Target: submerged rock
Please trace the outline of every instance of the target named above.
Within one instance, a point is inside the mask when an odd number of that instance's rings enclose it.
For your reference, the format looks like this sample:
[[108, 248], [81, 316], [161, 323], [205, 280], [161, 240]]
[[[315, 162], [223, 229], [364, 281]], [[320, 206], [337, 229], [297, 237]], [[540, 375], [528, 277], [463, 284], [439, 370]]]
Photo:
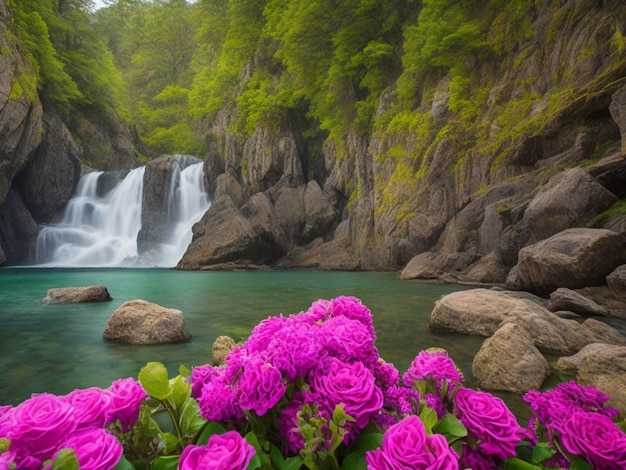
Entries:
[[106, 286], [102, 285], [91, 285], [93, 286], [81, 287], [75, 287], [55, 288], [48, 290], [47, 295], [42, 301], [43, 304], [50, 304], [59, 303], [66, 304], [79, 303], [100, 302], [111, 301], [112, 299]]
[[186, 329], [183, 315], [180, 310], [168, 308], [142, 300], [132, 300], [121, 305], [112, 315], [107, 322], [103, 336], [105, 340], [115, 341], [132, 344], [156, 344], [188, 341], [192, 336]]
[[219, 336], [214, 342], [212, 348], [212, 361], [214, 366], [224, 365], [226, 358], [236, 345], [235, 341], [231, 337], [227, 336]]

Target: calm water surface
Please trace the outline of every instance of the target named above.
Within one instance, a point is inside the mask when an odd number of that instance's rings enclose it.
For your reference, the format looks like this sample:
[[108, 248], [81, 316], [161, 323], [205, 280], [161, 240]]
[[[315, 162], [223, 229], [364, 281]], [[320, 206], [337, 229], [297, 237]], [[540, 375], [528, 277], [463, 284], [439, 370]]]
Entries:
[[[166, 363], [172, 377], [181, 363], [189, 367], [211, 362], [211, 345], [218, 336], [226, 334], [239, 341], [260, 321], [271, 315], [297, 313], [307, 309], [313, 301], [322, 298], [328, 299], [341, 295], [355, 295], [372, 311], [377, 335], [377, 346], [382, 357], [404, 372], [420, 349], [436, 346], [445, 348], [470, 381], [471, 361], [484, 339], [457, 335], [432, 334], [428, 330], [428, 320], [435, 301], [445, 294], [468, 287], [412, 281], [398, 281], [395, 273], [360, 273], [304, 271], [212, 272], [189, 272], [164, 269], [71, 269], [1, 268], [0, 273], [0, 405], [17, 404], [37, 392], [64, 394], [74, 389], [93, 386], [108, 387], [116, 378], [134, 376], [149, 360]], [[192, 339], [189, 343], [147, 346], [124, 345], [102, 341], [102, 336], [108, 318], [122, 303], [135, 299], [142, 299], [182, 311]], [[105, 284], [113, 298], [112, 302], [69, 305], [42, 305], [41, 301], [49, 288], [92, 285]]]

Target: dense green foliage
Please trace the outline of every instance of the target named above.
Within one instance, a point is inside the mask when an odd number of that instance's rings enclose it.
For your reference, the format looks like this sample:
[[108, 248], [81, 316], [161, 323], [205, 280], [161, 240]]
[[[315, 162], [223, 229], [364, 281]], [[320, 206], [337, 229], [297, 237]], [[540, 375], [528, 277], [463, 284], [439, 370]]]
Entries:
[[123, 86], [119, 73], [113, 64], [113, 58], [102, 36], [98, 34], [94, 26], [91, 11], [91, 0], [9, 0], [8, 4], [13, 16], [14, 29], [20, 41], [22, 52], [34, 66], [36, 71], [36, 87], [43, 104], [63, 115], [89, 108], [113, 108], [124, 114], [125, 104]]
[[[532, 24], [539, 8], [554, 12], [543, 41], [554, 42], [558, 31], [577, 17], [576, 9], [538, 0], [308, 0], [106, 0], [107, 7], [90, 13], [91, 0], [10, 0], [17, 31], [31, 60], [38, 66], [38, 87], [45, 102], [64, 112], [81, 106], [110, 104], [128, 113], [152, 156], [161, 153], [203, 153], [206, 122], [226, 107], [238, 117], [234, 130], [248, 136], [260, 125], [279, 126], [295, 112], [310, 119], [333, 141], [339, 157], [346, 154], [346, 137], [349, 132], [361, 135], [377, 134], [395, 142], [375, 157], [380, 161], [401, 162], [395, 185], [419, 178], [428, 166], [433, 143], [449, 137], [458, 145], [460, 162], [471, 152], [501, 153], [521, 136], [536, 132], [546, 124], [547, 116], [572, 95], [567, 82], [576, 72], [564, 64], [555, 74], [551, 95], [542, 97], [533, 87], [534, 76], [512, 84], [517, 91], [511, 99], [490, 96], [494, 78], [506, 68], [514, 71], [524, 61], [528, 48], [521, 46], [537, 33]], [[440, 81], [446, 80], [449, 94], [446, 123], [437, 122], [429, 113]], [[616, 62], [624, 61], [623, 32], [616, 23], [614, 38], [606, 45]], [[501, 129], [496, 139], [488, 139], [492, 123]], [[545, 100], [545, 112], [535, 113], [533, 103]], [[119, 80], [120, 72], [125, 84], [123, 91]]]

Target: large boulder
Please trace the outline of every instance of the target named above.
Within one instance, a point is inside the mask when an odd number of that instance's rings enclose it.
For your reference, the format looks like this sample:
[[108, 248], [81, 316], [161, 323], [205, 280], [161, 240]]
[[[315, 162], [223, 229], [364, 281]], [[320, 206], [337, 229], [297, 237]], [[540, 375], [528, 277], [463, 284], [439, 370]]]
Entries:
[[[606, 324], [606, 331], [572, 320], [560, 318], [536, 302], [525, 298], [516, 298], [503, 292], [489, 289], [472, 289], [448, 294], [436, 302], [431, 313], [429, 327], [434, 332], [449, 332], [490, 337], [505, 323], [513, 323], [524, 328], [530, 336], [534, 345], [542, 351], [564, 354], [570, 354], [579, 350], [586, 345], [598, 341], [626, 344], [626, 339]], [[608, 330], [615, 333], [614, 337], [608, 334]]]
[[502, 390], [517, 393], [524, 393], [532, 389], [538, 389], [550, 374], [550, 367], [547, 361], [534, 345], [531, 337], [525, 329], [513, 323], [506, 323], [491, 337], [485, 340], [479, 351], [474, 358], [472, 366], [472, 373], [478, 387], [490, 390]]
[[575, 373], [577, 381], [590, 384], [612, 397], [609, 404], [621, 410], [622, 418], [626, 413], [626, 346], [618, 346], [601, 343], [594, 343], [587, 346], [571, 357], [561, 357], [556, 364], [557, 368], [567, 373]]
[[132, 344], [156, 344], [188, 341], [191, 337], [185, 326], [184, 317], [180, 310], [168, 308], [142, 300], [132, 300], [121, 305], [111, 316], [106, 325], [103, 337], [106, 340]]
[[622, 297], [626, 297], [626, 265], [619, 266], [612, 272], [606, 277], [606, 281], [609, 288], [612, 292], [614, 294]]
[[583, 227], [594, 217], [609, 208], [616, 201], [616, 196], [599, 184], [594, 177], [580, 167], [575, 167], [554, 176], [537, 194], [530, 202], [524, 214], [524, 221], [532, 233], [535, 240], [542, 240], [571, 227]]
[[60, 303], [65, 304], [80, 303], [103, 302], [113, 300], [109, 293], [107, 287], [103, 285], [92, 285], [85, 287], [70, 287], [49, 289], [46, 296], [42, 301], [43, 304], [49, 304]]
[[551, 312], [564, 311], [569, 311], [584, 315], [597, 315], [606, 316], [610, 315], [609, 309], [603, 306], [598, 304], [592, 300], [585, 297], [577, 292], [567, 288], [559, 288], [550, 294], [550, 301], [547, 307]]
[[517, 267], [507, 278], [507, 285], [515, 289], [526, 290], [546, 297], [560, 286], [572, 289], [604, 284], [606, 276], [626, 261], [626, 238], [622, 235], [605, 229], [575, 228], [565, 230], [535, 244], [520, 249]]
[[177, 266], [178, 269], [211, 269], [258, 266], [272, 262], [284, 253], [283, 248], [275, 236], [280, 226], [276, 221], [272, 205], [262, 193], [258, 193], [239, 210], [228, 195], [224, 195], [215, 201], [199, 223], [193, 226], [193, 240]]

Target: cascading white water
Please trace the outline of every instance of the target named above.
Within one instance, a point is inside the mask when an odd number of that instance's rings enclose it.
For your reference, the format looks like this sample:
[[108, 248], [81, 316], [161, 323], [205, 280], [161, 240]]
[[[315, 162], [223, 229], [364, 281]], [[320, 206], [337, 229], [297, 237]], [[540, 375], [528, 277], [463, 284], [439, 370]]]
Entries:
[[158, 247], [158, 253], [151, 253], [149, 263], [142, 260], [137, 251], [137, 236], [141, 228], [141, 214], [144, 168], [134, 169], [116, 186], [103, 196], [97, 195], [98, 180], [103, 172], [92, 172], [83, 176], [79, 182], [75, 194], [68, 203], [60, 222], [42, 227], [38, 235], [36, 251], [36, 264], [48, 266], [83, 267], [141, 266], [145, 265], [167, 267], [175, 266], [184, 253], [192, 238], [191, 227], [211, 205], [204, 188], [202, 162], [174, 172], [172, 189], [168, 199], [169, 233], [163, 236], [164, 243]]
[[168, 218], [169, 232], [164, 235], [164, 242], [161, 246], [160, 251], [163, 266], [175, 266], [181, 258], [192, 240], [192, 227], [202, 216], [211, 205], [204, 187], [203, 163], [198, 163], [189, 166], [181, 171], [178, 166], [175, 166], [172, 176], [171, 190], [168, 196]]

